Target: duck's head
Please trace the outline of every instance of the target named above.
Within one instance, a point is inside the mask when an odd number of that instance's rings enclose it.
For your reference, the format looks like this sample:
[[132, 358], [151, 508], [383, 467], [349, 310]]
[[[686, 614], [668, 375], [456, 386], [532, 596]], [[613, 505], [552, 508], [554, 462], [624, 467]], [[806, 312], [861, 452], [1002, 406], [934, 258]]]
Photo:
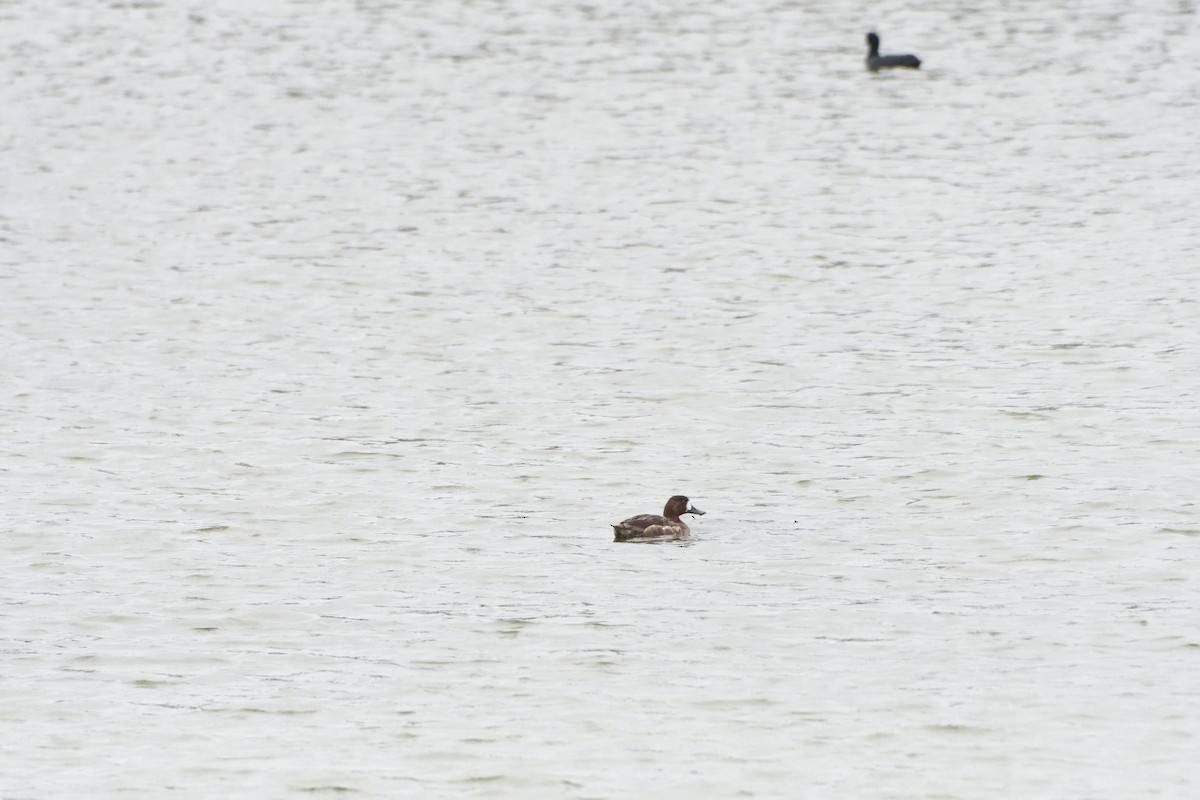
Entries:
[[868, 45], [872, 51], [878, 51], [880, 40], [877, 34], [873, 32], [869, 32], [866, 36], [866, 40]]
[[670, 518], [678, 519], [680, 515], [685, 514], [703, 515], [704, 512], [691, 505], [689, 499], [685, 496], [678, 495], [672, 497], [668, 500], [664, 509], [664, 516]]

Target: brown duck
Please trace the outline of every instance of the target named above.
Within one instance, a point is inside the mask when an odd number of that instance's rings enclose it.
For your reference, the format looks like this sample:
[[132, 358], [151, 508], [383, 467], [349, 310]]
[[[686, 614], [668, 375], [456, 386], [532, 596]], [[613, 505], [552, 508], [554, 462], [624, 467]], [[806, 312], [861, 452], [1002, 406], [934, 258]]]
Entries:
[[662, 515], [644, 514], [632, 517], [612, 526], [615, 533], [614, 541], [627, 541], [633, 539], [663, 537], [683, 538], [689, 535], [691, 529], [679, 518], [684, 514], [704, 515], [704, 512], [691, 505], [687, 496], [672, 496], [667, 502]]

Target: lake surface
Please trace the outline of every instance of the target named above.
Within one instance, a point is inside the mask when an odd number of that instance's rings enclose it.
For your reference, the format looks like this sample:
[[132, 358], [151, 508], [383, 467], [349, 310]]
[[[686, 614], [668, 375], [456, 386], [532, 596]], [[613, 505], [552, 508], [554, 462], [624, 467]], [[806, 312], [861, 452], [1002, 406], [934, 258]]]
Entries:
[[[234, 797], [591, 798], [1195, 798], [1200, 790], [1200, 508], [1200, 201], [1200, 26], [1195, 2], [964, 4], [640, 1], [217, 2], [2, 3], [0, 279], [4, 446], [0, 450], [0, 798]], [[685, 543], [613, 544], [610, 525], [683, 493], [706, 511]], [[863, 34], [874, 28], [887, 52], [918, 52], [922, 70], [867, 75]]]

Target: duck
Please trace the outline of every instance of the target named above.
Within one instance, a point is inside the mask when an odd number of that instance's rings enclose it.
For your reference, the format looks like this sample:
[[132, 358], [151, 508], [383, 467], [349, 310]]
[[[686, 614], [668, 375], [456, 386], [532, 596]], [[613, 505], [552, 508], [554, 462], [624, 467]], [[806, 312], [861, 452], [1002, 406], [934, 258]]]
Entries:
[[614, 541], [625, 541], [642, 538], [665, 537], [684, 538], [691, 532], [688, 526], [680, 517], [684, 514], [702, 515], [706, 513], [692, 505], [688, 497], [680, 495], [671, 497], [666, 503], [662, 515], [646, 514], [634, 516], [612, 526], [615, 532]]
[[869, 50], [866, 60], [866, 66], [869, 71], [874, 72], [880, 69], [897, 67], [919, 69], [921, 62], [917, 56], [909, 54], [897, 55], [879, 55], [880, 38], [876, 33], [871, 32], [866, 35]]

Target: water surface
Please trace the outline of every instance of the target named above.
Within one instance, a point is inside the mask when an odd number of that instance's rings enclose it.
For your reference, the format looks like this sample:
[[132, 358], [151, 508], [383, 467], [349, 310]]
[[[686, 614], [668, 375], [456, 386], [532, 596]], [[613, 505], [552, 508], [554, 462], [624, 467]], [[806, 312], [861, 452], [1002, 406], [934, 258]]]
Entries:
[[[131, 796], [1097, 798], [1194, 797], [1200, 711], [1195, 454], [1200, 449], [1195, 132], [1200, 126], [1197, 17], [1194, 3], [969, 4], [831, 3], [279, 2], [5, 5], [0, 274], [4, 385], [0, 798]], [[659, 508], [675, 492], [707, 509], [684, 545], [613, 545], [610, 523]], [[918, 52], [921, 72], [866, 74], [862, 34], [875, 27], [889, 52]]]

